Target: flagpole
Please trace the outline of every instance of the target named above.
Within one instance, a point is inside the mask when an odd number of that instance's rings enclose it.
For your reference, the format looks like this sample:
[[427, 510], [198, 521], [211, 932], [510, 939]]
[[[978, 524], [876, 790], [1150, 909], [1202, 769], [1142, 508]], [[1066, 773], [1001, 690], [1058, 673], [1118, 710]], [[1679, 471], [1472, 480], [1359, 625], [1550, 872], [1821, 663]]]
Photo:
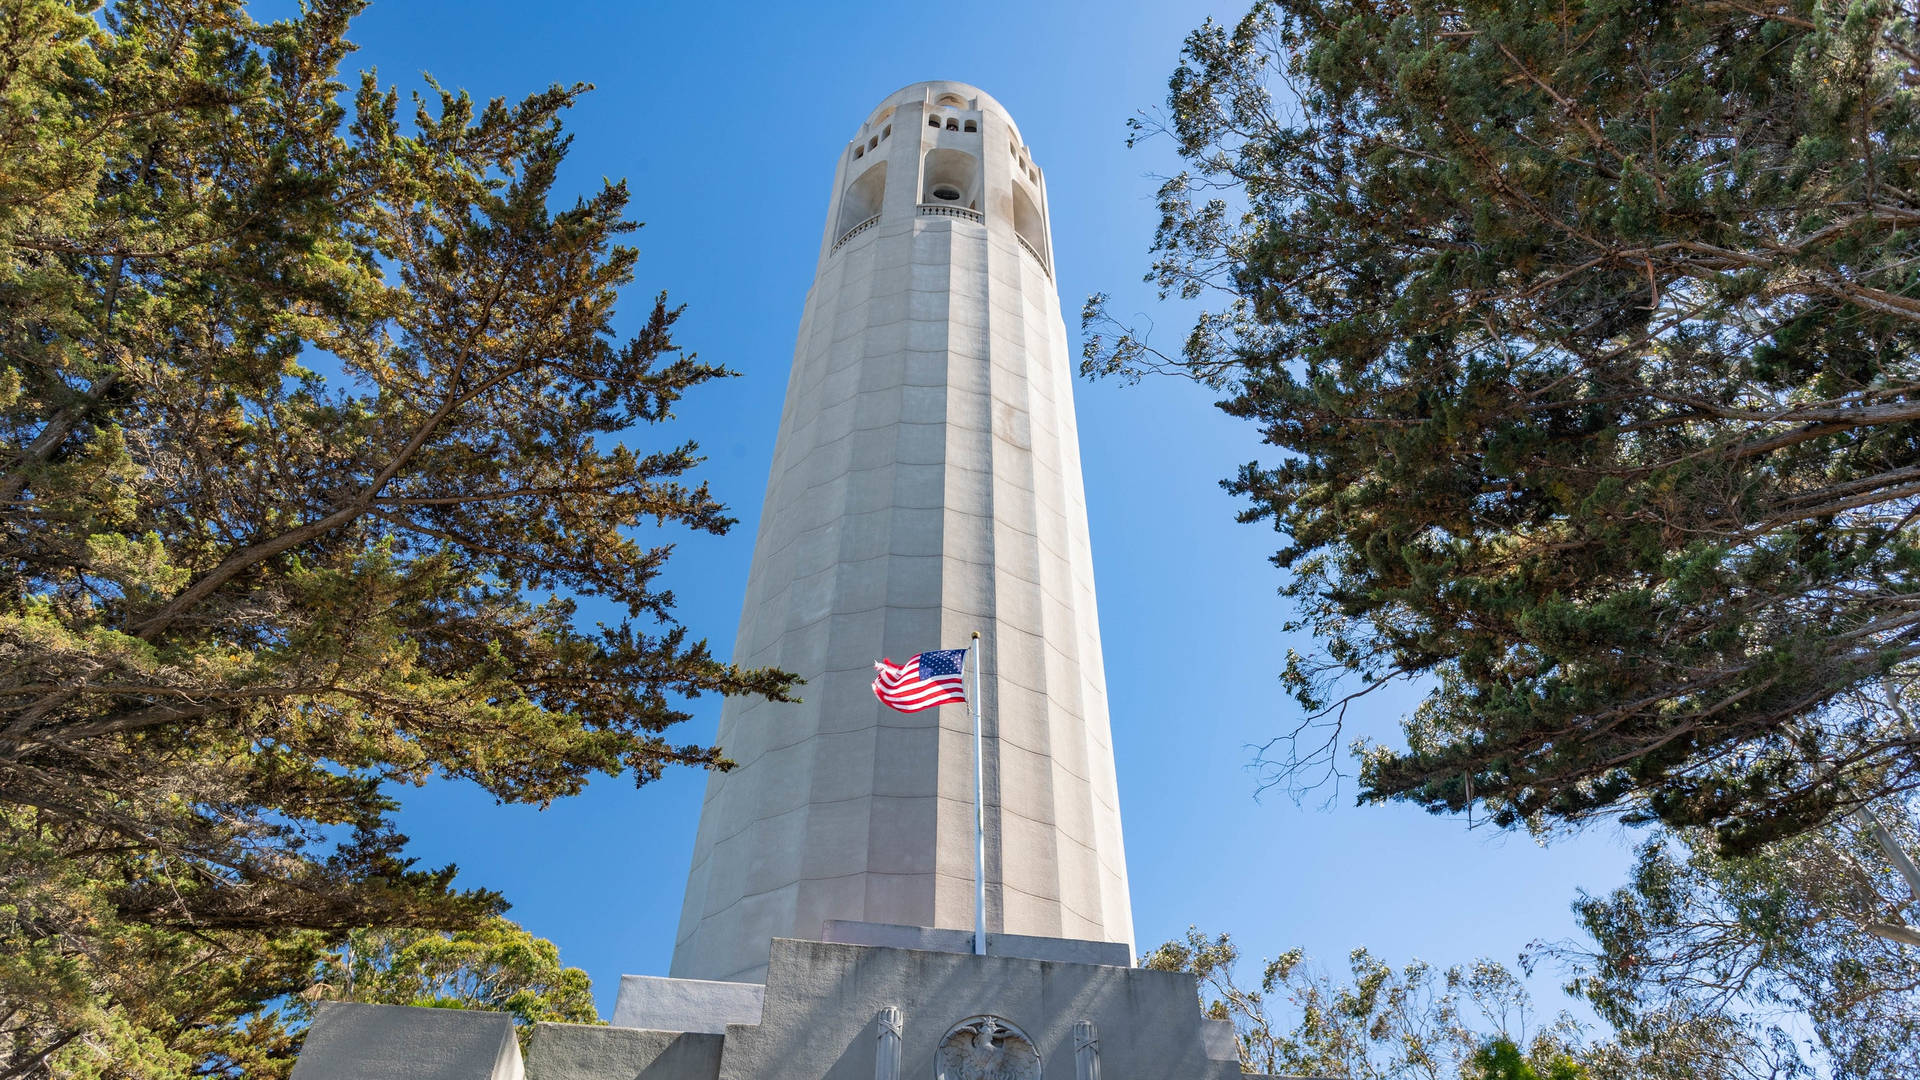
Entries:
[[986, 955], [984, 808], [983, 745], [981, 711], [982, 685], [980, 653], [980, 633], [974, 630], [969, 651], [972, 655], [974, 670], [974, 692], [971, 696], [972, 705], [974, 756], [975, 862], [975, 914], [974, 953], [981, 956]]

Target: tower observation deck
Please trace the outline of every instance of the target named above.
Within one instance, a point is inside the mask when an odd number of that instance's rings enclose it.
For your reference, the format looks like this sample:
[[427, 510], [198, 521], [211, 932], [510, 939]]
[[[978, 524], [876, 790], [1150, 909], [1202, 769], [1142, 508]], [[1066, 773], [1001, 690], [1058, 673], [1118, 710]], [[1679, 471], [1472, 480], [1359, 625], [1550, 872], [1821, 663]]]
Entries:
[[801, 704], [732, 699], [723, 706], [718, 741], [738, 768], [709, 778], [671, 971], [678, 978], [761, 981], [773, 937], [818, 939], [830, 919], [970, 930], [974, 922], [972, 722], [964, 706], [901, 715], [872, 696], [873, 660], [966, 645], [972, 630], [982, 633], [987, 929], [1000, 933], [1132, 943], [1132, 928], [1065, 328], [1052, 273], [1045, 181], [1006, 110], [980, 89], [954, 82], [924, 82], [888, 95], [839, 155], [813, 284], [804, 308], [736, 643], [736, 662], [789, 669], [806, 679]]

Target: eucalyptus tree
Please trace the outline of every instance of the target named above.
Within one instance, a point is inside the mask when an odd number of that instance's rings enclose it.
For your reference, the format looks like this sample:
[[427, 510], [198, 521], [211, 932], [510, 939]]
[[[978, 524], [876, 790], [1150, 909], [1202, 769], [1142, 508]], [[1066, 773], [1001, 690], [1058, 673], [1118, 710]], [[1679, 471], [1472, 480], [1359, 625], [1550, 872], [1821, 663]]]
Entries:
[[308, 1003], [324, 1000], [374, 1004], [485, 1010], [511, 1014], [525, 1046], [536, 1022], [599, 1023], [589, 976], [584, 970], [563, 965], [556, 946], [501, 917], [461, 931], [435, 931], [412, 928], [364, 928], [355, 930], [316, 966], [314, 983], [299, 994], [285, 1021], [294, 1026], [307, 1020]]
[[1343, 1077], [1352, 1080], [1784, 1080], [1812, 1075], [1785, 1031], [1728, 1011], [1681, 1007], [1633, 1012], [1614, 1032], [1600, 1031], [1565, 1012], [1543, 1016], [1520, 973], [1487, 958], [1443, 969], [1417, 960], [1394, 967], [1365, 948], [1353, 949], [1343, 974], [1322, 970], [1297, 948], [1250, 966], [1230, 936], [1189, 931], [1184, 939], [1165, 943], [1142, 958], [1142, 967], [1195, 974], [1205, 1016], [1233, 1024], [1243, 1070], [1256, 1074]]
[[1866, 1079], [1920, 1073], [1920, 951], [1908, 944], [1920, 919], [1920, 900], [1888, 853], [1920, 841], [1920, 820], [1911, 801], [1879, 806], [1870, 824], [1849, 818], [1775, 844], [1751, 856], [1722, 856], [1707, 830], [1658, 834], [1643, 845], [1626, 885], [1603, 895], [1583, 895], [1574, 907], [1589, 940], [1551, 950], [1577, 969], [1572, 986], [1605, 1019], [1631, 1031], [1651, 1016], [1675, 1015], [1794, 1018], [1793, 1030], [1811, 1037], [1829, 1076]]

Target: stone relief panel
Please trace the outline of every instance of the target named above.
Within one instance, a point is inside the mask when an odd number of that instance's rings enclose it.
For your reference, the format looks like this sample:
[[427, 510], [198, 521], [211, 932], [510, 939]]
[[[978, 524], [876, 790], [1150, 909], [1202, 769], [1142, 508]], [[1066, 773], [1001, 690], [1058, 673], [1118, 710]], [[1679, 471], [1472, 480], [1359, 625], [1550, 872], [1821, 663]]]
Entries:
[[936, 1080], [1041, 1080], [1041, 1060], [1039, 1052], [1024, 1032], [999, 1016], [983, 1015], [968, 1018], [953, 1027], [943, 1039], [936, 1055]]

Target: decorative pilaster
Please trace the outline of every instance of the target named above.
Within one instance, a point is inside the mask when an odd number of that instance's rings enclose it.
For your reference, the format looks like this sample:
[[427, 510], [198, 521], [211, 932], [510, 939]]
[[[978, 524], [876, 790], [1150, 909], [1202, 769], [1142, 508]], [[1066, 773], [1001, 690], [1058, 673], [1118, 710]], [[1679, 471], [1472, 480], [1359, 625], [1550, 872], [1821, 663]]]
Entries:
[[1099, 1060], [1099, 1043], [1097, 1027], [1092, 1020], [1085, 1019], [1075, 1022], [1074, 1035], [1076, 1080], [1099, 1080], [1100, 1075]]
[[879, 1010], [876, 1016], [876, 1038], [874, 1080], [900, 1080], [902, 1061], [902, 1042], [903, 1012], [896, 1006], [886, 1006]]

